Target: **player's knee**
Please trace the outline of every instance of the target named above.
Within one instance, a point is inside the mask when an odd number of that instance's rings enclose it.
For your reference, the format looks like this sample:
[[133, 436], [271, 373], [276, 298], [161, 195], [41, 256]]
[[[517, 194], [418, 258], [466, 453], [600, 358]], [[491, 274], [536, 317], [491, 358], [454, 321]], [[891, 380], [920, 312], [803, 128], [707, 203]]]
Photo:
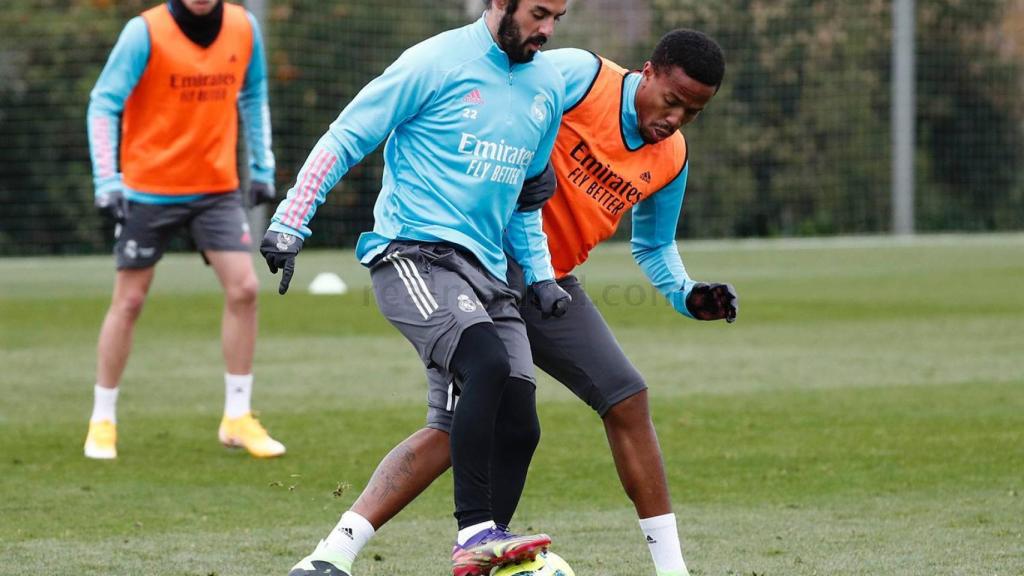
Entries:
[[532, 455], [539, 444], [541, 437], [541, 427], [535, 413], [519, 414], [516, 418], [497, 421], [495, 434], [499, 441], [503, 452]]
[[481, 376], [489, 381], [503, 381], [507, 379], [511, 372], [511, 364], [507, 352], [502, 348], [492, 350], [485, 356], [480, 359], [478, 366]]
[[638, 425], [646, 425], [651, 419], [650, 415], [648, 397], [645, 388], [625, 398], [611, 406], [604, 415], [604, 419], [607, 425], [615, 427], [626, 427]]
[[477, 324], [467, 329], [463, 334], [453, 357], [452, 368], [457, 373], [464, 388], [475, 381], [505, 383], [511, 372], [511, 363], [506, 349], [492, 324]]
[[125, 293], [117, 295], [111, 306], [112, 312], [128, 320], [133, 321], [137, 319], [141, 313], [145, 303], [146, 298], [146, 294], [141, 291], [136, 293]]
[[[527, 448], [532, 452], [539, 444], [541, 437], [541, 427], [539, 421], [536, 417], [525, 417], [516, 422], [510, 435], [514, 439], [516, 444], [519, 444]], [[499, 425], [505, 424], [509, 423], [499, 423]]]
[[480, 383], [486, 386], [492, 386], [506, 381], [510, 375], [511, 367], [507, 352], [503, 349], [491, 350], [475, 358], [470, 364], [464, 366], [460, 373], [459, 380], [464, 392]]
[[258, 298], [259, 288], [259, 282], [257, 277], [253, 274], [240, 281], [235, 283], [227, 288], [226, 293], [226, 297], [230, 305], [242, 307], [254, 306]]
[[502, 399], [503, 405], [499, 418], [499, 434], [506, 440], [508, 444], [522, 446], [532, 452], [539, 443], [541, 435], [541, 428], [536, 409], [535, 392], [535, 385], [531, 382], [521, 378], [514, 377], [509, 379]]

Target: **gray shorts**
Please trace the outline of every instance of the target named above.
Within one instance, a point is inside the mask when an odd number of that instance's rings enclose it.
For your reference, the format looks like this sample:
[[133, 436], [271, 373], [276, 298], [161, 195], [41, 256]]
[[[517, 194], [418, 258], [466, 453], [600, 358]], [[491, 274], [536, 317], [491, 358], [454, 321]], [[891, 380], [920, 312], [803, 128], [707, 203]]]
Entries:
[[196, 248], [201, 251], [250, 251], [252, 244], [248, 221], [239, 192], [209, 194], [194, 201], [177, 204], [152, 204], [129, 202], [126, 219], [115, 242], [114, 251], [118, 270], [149, 268], [160, 260], [171, 238], [180, 230], [186, 229]]
[[573, 298], [565, 317], [542, 319], [540, 311], [528, 303], [521, 306], [521, 313], [526, 325], [535, 365], [564, 385], [603, 417], [612, 406], [648, 388], [642, 376], [626, 356], [604, 319], [575, 276], [569, 275], [557, 281]]
[[[628, 359], [603, 318], [575, 276], [569, 275], [559, 280], [559, 285], [571, 295], [573, 300], [565, 317], [544, 319], [528, 298], [523, 298], [520, 313], [525, 323], [534, 362], [537, 366], [564, 385], [603, 417], [612, 406], [648, 388], [642, 376]], [[428, 370], [428, 388], [431, 402], [427, 426], [448, 432], [458, 391], [450, 377], [442, 370]], [[522, 272], [511, 258], [509, 264], [509, 286], [518, 292], [524, 293]]]
[[382, 313], [413, 345], [428, 371], [428, 425], [445, 431], [449, 429], [459, 391], [449, 370], [449, 364], [464, 331], [475, 324], [487, 322], [492, 323], [505, 346], [511, 363], [511, 377], [534, 382], [534, 371], [525, 325], [519, 314], [519, 293], [492, 275], [470, 254], [446, 244], [397, 241], [390, 243], [385, 251], [371, 266], [371, 277], [377, 304]]

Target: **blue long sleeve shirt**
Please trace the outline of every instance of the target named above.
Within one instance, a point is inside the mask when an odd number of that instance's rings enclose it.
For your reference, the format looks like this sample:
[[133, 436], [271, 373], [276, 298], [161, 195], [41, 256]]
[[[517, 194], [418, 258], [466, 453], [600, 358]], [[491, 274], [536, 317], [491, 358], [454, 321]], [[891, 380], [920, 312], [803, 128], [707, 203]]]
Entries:
[[381, 190], [374, 207], [375, 228], [359, 236], [355, 256], [366, 265], [394, 239], [454, 243], [472, 252], [491, 274], [505, 282], [506, 264], [501, 235], [508, 226], [529, 226], [540, 233], [535, 250], [548, 254], [538, 214], [513, 214], [523, 180], [542, 172], [553, 147], [563, 109], [564, 81], [542, 53], [528, 63], [513, 64], [493, 39], [483, 17], [475, 23], [442, 33], [409, 49], [355, 96], [313, 148], [291, 189], [274, 214], [269, 230], [310, 237], [310, 221], [328, 193], [351, 168], [387, 138], [384, 150], [385, 165]]
[[[127, 100], [145, 71], [151, 50], [149, 34], [145, 20], [140, 16], [130, 20], [122, 31], [91, 93], [87, 115], [91, 158], [93, 167], [95, 193], [99, 195], [122, 189], [128, 199], [142, 203], [159, 204], [189, 202], [202, 195], [158, 195], [125, 188], [119, 171], [102, 168], [116, 162], [119, 156], [120, 122]], [[248, 162], [251, 180], [272, 184], [274, 179], [275, 161], [271, 148], [271, 129], [268, 99], [267, 72], [262, 36], [257, 22], [250, 12], [247, 16], [253, 28], [253, 49], [238, 103], [248, 150]]]
[[[688, 162], [679, 175], [662, 189], [639, 203], [632, 209], [632, 234], [631, 243], [633, 257], [650, 281], [666, 298], [677, 312], [692, 318], [684, 303], [695, 282], [688, 275], [677, 247], [675, 236], [685, 194], [689, 167]], [[565, 110], [572, 108], [585, 97], [599, 70], [599, 62], [592, 53], [584, 50], [568, 48], [546, 51], [545, 55], [559, 71], [566, 83]], [[621, 113], [622, 136], [630, 150], [639, 150], [645, 144], [640, 132], [635, 100], [641, 77], [640, 73], [629, 73], [624, 83]], [[526, 262], [521, 262], [529, 280], [532, 263], [529, 257]], [[521, 239], [510, 239], [510, 244], [523, 244]]]

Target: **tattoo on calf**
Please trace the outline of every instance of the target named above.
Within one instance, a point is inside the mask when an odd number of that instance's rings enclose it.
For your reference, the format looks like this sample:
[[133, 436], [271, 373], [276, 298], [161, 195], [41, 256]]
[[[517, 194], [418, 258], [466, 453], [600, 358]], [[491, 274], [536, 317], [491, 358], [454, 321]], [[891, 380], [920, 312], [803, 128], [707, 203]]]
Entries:
[[387, 498], [401, 489], [404, 481], [413, 477], [413, 463], [416, 458], [415, 451], [400, 445], [387, 455], [375, 472], [371, 481], [371, 485], [380, 484], [379, 488], [374, 489], [373, 495], [377, 501], [383, 503]]

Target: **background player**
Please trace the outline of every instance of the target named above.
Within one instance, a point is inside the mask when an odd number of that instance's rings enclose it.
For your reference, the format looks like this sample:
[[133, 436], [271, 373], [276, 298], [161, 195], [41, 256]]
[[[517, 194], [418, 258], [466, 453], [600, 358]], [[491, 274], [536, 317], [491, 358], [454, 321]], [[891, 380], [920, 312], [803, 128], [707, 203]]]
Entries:
[[274, 158], [272, 154], [263, 43], [255, 19], [241, 7], [214, 0], [171, 0], [127, 22], [91, 94], [87, 118], [97, 206], [116, 221], [116, 277], [112, 300], [99, 336], [94, 406], [84, 450], [88, 458], [111, 459], [116, 457], [116, 405], [120, 381], [131, 350], [133, 332], [159, 261], [173, 232], [186, 228], [205, 261], [213, 268], [225, 292], [221, 339], [225, 364], [225, 409], [218, 436], [224, 445], [245, 447], [255, 457], [274, 457], [285, 453], [285, 446], [271, 438], [251, 413], [252, 369], [256, 335], [258, 282], [252, 263], [249, 229], [240, 192], [236, 163], [238, 109], [243, 113], [252, 184], [248, 190], [251, 205], [273, 199]]

